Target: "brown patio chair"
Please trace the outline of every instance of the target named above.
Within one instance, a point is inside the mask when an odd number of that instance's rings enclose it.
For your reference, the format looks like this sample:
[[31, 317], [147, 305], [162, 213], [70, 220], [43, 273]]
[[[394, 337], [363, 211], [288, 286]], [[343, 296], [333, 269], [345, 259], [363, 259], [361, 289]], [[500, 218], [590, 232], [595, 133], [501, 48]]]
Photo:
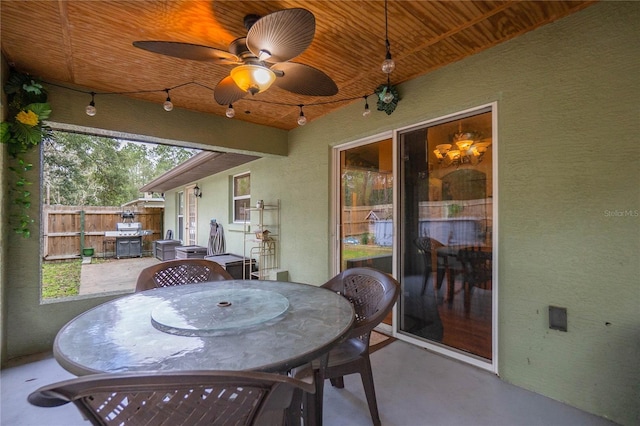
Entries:
[[156, 288], [212, 281], [232, 280], [234, 279], [222, 266], [215, 262], [203, 259], [177, 259], [173, 260], [165, 261], [143, 269], [138, 277], [135, 292]]
[[273, 373], [226, 371], [193, 371], [189, 372], [149, 372], [88, 375], [41, 387], [27, 397], [31, 404], [42, 407], [53, 407], [72, 402], [93, 425], [210, 425], [277, 425], [288, 424], [300, 424], [303, 411], [295, 402], [302, 399], [294, 397], [305, 392], [313, 393], [316, 389], [312, 381], [306, 382]]
[[333, 386], [340, 388], [344, 387], [343, 376], [356, 373], [360, 374], [374, 425], [381, 425], [377, 405], [373, 378], [369, 354], [369, 343], [371, 332], [376, 326], [380, 324], [391, 310], [396, 301], [400, 291], [400, 284], [389, 275], [375, 269], [366, 267], [359, 267], [346, 270], [334, 277], [322, 286], [347, 298], [353, 305], [355, 312], [355, 323], [346, 340], [330, 351], [326, 367], [322, 369], [319, 362], [314, 362], [315, 381], [316, 385], [315, 402], [316, 414], [321, 420], [324, 379], [330, 379]]

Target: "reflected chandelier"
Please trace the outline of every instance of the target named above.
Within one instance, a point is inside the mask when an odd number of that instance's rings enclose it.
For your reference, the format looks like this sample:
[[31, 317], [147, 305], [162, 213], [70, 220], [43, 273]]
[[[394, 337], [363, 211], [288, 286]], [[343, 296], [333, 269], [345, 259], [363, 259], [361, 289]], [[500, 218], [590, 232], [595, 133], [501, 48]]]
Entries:
[[460, 130], [452, 136], [455, 147], [451, 144], [439, 144], [433, 152], [438, 160], [439, 164], [447, 166], [454, 166], [459, 167], [460, 165], [467, 164], [475, 165], [481, 162], [483, 157], [491, 143], [490, 141], [481, 141], [480, 134], [476, 132], [469, 131], [463, 132]]

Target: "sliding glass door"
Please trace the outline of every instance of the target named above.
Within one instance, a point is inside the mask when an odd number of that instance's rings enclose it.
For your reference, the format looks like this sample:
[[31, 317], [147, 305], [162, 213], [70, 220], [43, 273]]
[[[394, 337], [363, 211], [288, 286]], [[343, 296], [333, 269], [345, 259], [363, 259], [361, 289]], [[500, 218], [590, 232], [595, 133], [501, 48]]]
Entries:
[[481, 363], [491, 363], [493, 356], [494, 281], [493, 272], [493, 169], [492, 146], [493, 124], [491, 108], [481, 110], [399, 132], [399, 206], [400, 218], [399, 239], [400, 279], [403, 289], [398, 312], [398, 332], [407, 337], [425, 342], [436, 348], [442, 348], [477, 359]]
[[[495, 372], [497, 363], [496, 354], [497, 283], [494, 244], [494, 192], [495, 104], [395, 131], [395, 137], [390, 134], [336, 147], [334, 151], [335, 225], [336, 229], [335, 272], [358, 266], [372, 267], [391, 274], [399, 281], [402, 289], [394, 315], [393, 330], [398, 338]], [[391, 325], [391, 317], [384, 322]]]

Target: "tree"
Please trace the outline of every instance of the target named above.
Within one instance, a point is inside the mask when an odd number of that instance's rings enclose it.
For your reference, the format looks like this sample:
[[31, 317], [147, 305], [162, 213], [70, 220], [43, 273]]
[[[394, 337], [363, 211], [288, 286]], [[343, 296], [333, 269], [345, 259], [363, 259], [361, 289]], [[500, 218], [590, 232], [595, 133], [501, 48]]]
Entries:
[[43, 201], [50, 204], [107, 206], [120, 205], [143, 196], [139, 192], [140, 187], [191, 157], [199, 151], [194, 149], [121, 140], [91, 135], [56, 131], [43, 143]]

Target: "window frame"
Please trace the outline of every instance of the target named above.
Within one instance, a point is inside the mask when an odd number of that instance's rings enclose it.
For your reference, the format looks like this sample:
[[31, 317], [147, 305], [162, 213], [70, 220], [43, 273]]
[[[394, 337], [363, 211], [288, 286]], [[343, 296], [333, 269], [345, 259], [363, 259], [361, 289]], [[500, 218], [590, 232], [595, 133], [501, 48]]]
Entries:
[[[246, 210], [243, 217], [237, 217], [236, 214], [238, 210], [236, 208], [236, 203], [244, 200], [248, 200], [248, 204], [246, 204], [247, 210], [251, 205], [251, 171], [247, 171], [232, 176], [231, 183], [231, 207], [230, 205], [231, 212], [232, 222], [238, 224], [242, 224], [246, 222], [250, 222], [250, 211]], [[244, 195], [236, 195], [236, 183], [238, 179], [249, 177], [249, 193]]]

